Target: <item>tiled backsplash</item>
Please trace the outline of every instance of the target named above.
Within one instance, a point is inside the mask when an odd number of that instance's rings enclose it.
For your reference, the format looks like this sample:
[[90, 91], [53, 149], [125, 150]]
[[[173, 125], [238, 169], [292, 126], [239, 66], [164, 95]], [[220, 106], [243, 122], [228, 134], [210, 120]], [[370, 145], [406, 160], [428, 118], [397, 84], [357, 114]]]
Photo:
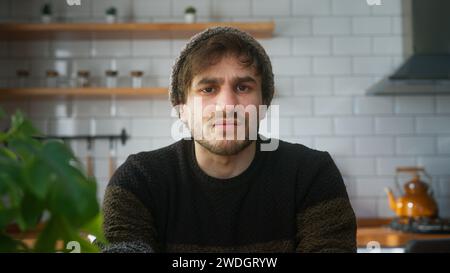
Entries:
[[[361, 217], [393, 216], [382, 188], [393, 185], [396, 165], [423, 165], [433, 176], [435, 194], [439, 202], [442, 216], [450, 217], [450, 96], [404, 96], [370, 97], [365, 95], [366, 88], [393, 71], [403, 61], [401, 0], [382, 0], [382, 6], [370, 6], [363, 0], [132, 0], [81, 0], [82, 7], [70, 7], [62, 0], [53, 0], [56, 14], [73, 21], [103, 21], [103, 11], [112, 4], [117, 7], [120, 20], [151, 21], [183, 21], [183, 9], [191, 4], [197, 7], [200, 21], [252, 21], [273, 19], [277, 25], [273, 39], [261, 40], [273, 61], [277, 94], [273, 104], [279, 104], [281, 117], [280, 131], [282, 139], [299, 143], [331, 153], [343, 175], [357, 215]], [[121, 78], [119, 86], [129, 85], [129, 71], [137, 69], [144, 70], [146, 86], [168, 86], [172, 63], [186, 40], [118, 40], [50, 41], [0, 43], [0, 86], [11, 86], [16, 68], [30, 68], [35, 85], [44, 84], [45, 69], [56, 68], [65, 76], [76, 62], [77, 69], [89, 69], [99, 85], [105, 69], [109, 67], [111, 60], [115, 58]], [[41, 130], [53, 134], [87, 134], [95, 121], [96, 133], [118, 133], [122, 127], [132, 136], [125, 146], [118, 144], [119, 165], [131, 153], [158, 148], [173, 142], [170, 138], [170, 130], [173, 120], [167, 99], [101, 99], [92, 100], [55, 98], [43, 100], [3, 101], [0, 105], [10, 110], [19, 107], [31, 116]], [[0, 21], [39, 21], [39, 8], [44, 0], [0, 0]], [[108, 141], [99, 141], [94, 144], [96, 176], [100, 182], [100, 199], [108, 179]], [[72, 144], [77, 155], [83, 159], [87, 148], [85, 142], [75, 140]], [[112, 103], [117, 111], [111, 113]]]

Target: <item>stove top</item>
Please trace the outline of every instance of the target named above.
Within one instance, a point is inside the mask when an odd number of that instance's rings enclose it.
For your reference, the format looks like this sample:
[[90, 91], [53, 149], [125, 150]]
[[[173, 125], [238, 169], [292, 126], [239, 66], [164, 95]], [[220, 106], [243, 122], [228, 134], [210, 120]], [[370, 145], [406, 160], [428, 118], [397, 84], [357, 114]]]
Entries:
[[450, 219], [432, 218], [423, 217], [421, 218], [394, 218], [390, 224], [390, 228], [401, 231], [408, 232], [418, 233], [437, 234], [450, 234]]

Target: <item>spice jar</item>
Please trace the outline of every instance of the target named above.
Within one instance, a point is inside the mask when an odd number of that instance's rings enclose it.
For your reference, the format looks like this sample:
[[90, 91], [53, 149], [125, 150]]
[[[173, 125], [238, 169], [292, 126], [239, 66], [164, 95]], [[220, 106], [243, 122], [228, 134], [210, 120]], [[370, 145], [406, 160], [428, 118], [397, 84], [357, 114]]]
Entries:
[[141, 71], [131, 71], [132, 83], [132, 88], [142, 88], [142, 80], [143, 72]]
[[106, 73], [106, 87], [109, 88], [113, 88], [117, 87], [117, 81], [118, 71], [116, 70], [107, 70]]
[[19, 69], [16, 71], [17, 79], [17, 87], [20, 88], [25, 88], [29, 86], [29, 79], [30, 73], [28, 70], [24, 69]]
[[80, 88], [89, 87], [90, 85], [90, 80], [89, 82], [90, 72], [86, 70], [79, 70], [77, 74], [77, 87], [82, 87]]
[[51, 88], [56, 88], [58, 85], [58, 78], [59, 74], [57, 71], [53, 70], [47, 70], [46, 73], [46, 87]]

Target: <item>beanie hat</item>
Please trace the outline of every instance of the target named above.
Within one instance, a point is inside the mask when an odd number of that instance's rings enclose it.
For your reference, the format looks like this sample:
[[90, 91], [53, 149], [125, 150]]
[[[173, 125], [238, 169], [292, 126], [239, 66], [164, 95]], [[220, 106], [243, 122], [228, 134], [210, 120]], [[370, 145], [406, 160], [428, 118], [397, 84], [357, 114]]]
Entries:
[[271, 63], [269, 58], [263, 47], [249, 34], [236, 28], [228, 27], [211, 27], [193, 36], [184, 47], [181, 51], [173, 66], [172, 71], [169, 90], [169, 95], [172, 106], [180, 105], [183, 101], [183, 94], [184, 90], [182, 90], [178, 83], [178, 75], [186, 59], [195, 49], [198, 45], [205, 42], [210, 38], [216, 35], [227, 33], [233, 34], [237, 36], [254, 50], [257, 56], [258, 61], [263, 69], [262, 74], [263, 83], [264, 83], [262, 92], [264, 103], [270, 104], [274, 93], [274, 78]]

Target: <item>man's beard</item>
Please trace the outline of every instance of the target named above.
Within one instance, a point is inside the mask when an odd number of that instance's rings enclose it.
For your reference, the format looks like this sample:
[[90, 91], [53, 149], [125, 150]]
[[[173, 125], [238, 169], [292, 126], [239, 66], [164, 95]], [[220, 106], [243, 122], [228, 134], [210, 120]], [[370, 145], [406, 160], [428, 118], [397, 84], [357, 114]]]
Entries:
[[[236, 121], [244, 123], [244, 137], [238, 133], [241, 128], [235, 127], [233, 132], [234, 138], [231, 139], [227, 138], [225, 134], [230, 132], [222, 132], [223, 134], [221, 138], [209, 137], [203, 137], [196, 139], [194, 136], [194, 140], [203, 147], [210, 152], [217, 155], [228, 156], [235, 155], [239, 153], [249, 146], [256, 139], [250, 139], [250, 131], [249, 120], [248, 115], [246, 118], [242, 117], [239, 118], [235, 116]], [[206, 122], [208, 130], [215, 130], [215, 128], [212, 128], [211, 123], [214, 119], [210, 119]], [[260, 124], [258, 123], [256, 126], [256, 135]], [[194, 132], [191, 129], [191, 135], [195, 136]], [[212, 135], [217, 136], [217, 131]], [[207, 133], [204, 133], [203, 136], [208, 135]]]
[[200, 139], [195, 141], [210, 152], [216, 154], [216, 155], [229, 156], [238, 154], [251, 144], [255, 140], [244, 139], [246, 140], [212, 140]]

